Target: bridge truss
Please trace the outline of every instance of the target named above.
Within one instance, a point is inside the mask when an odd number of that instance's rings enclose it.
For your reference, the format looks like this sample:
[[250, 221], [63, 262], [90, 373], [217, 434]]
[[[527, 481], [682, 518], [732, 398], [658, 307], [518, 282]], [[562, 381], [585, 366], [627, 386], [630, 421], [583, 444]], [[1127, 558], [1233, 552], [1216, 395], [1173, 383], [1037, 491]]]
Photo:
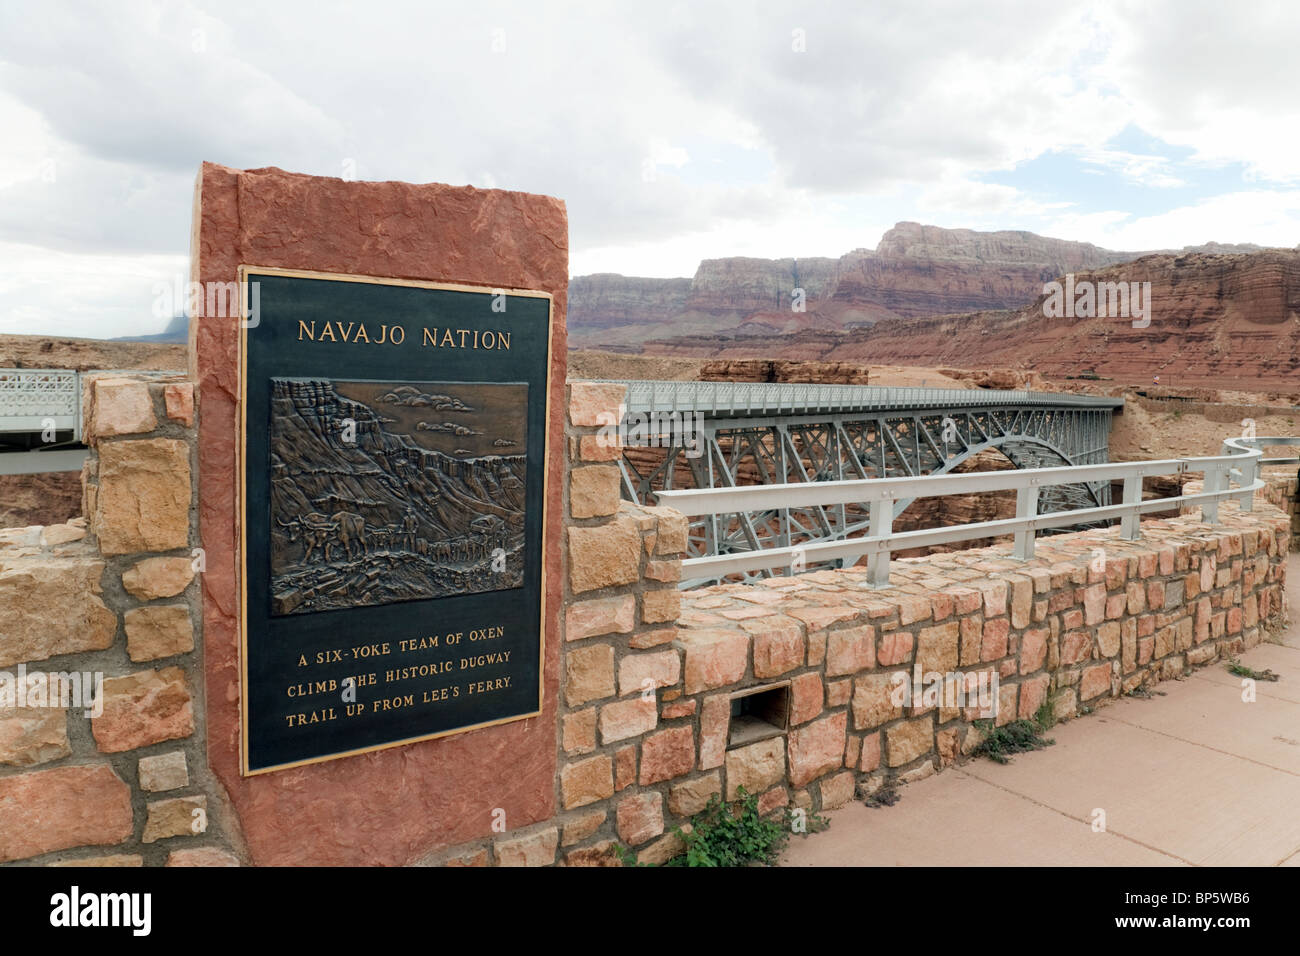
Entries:
[[[947, 474], [987, 449], [997, 449], [1017, 469], [1107, 463], [1111, 415], [1124, 404], [1121, 399], [1036, 392], [733, 383], [625, 382], [630, 391], [622, 419], [626, 445], [621, 463], [626, 499], [653, 504], [656, 491]], [[867, 505], [841, 504], [702, 516], [691, 523], [688, 556], [699, 557], [849, 538], [867, 534], [871, 517]], [[1082, 483], [1044, 488], [1038, 497], [1039, 514], [1110, 504], [1109, 482]], [[914, 499], [894, 500], [891, 515], [898, 518]]]

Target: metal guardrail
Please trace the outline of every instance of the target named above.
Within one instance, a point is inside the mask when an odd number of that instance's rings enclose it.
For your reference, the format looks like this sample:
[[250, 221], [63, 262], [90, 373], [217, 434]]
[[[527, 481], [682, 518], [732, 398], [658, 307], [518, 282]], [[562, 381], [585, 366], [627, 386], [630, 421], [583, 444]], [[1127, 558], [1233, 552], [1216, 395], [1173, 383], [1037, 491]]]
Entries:
[[789, 415], [922, 408], [982, 407], [1017, 405], [1064, 407], [1123, 408], [1124, 399], [1049, 392], [938, 388], [886, 387], [879, 386], [625, 380], [601, 380], [607, 383], [628, 386], [626, 409], [629, 413], [699, 413], [706, 416]]
[[[1240, 438], [1230, 439], [1224, 442], [1224, 448], [1258, 449], [1262, 452], [1265, 448], [1274, 447], [1300, 447], [1300, 437], [1272, 437]], [[1258, 464], [1262, 466], [1289, 465], [1300, 465], [1300, 455], [1295, 456], [1276, 458], [1261, 458]]]
[[69, 370], [0, 369], [0, 433], [39, 432], [52, 428], [57, 431], [72, 431], [75, 441], [80, 439], [81, 390], [78, 372]]
[[[1236, 498], [1244, 511], [1252, 510], [1254, 493], [1265, 486], [1258, 478], [1263, 446], [1300, 445], [1300, 439], [1263, 438], [1225, 440], [1223, 455], [957, 475], [782, 484], [657, 492], [657, 501], [689, 516], [716, 515], [814, 505], [861, 504], [869, 506], [869, 529], [865, 537], [693, 558], [682, 561], [684, 579], [720, 579], [732, 574], [779, 568], [796, 568], [815, 563], [842, 561], [850, 565], [867, 555], [871, 584], [882, 588], [889, 584], [890, 556], [895, 551], [1010, 534], [1015, 534], [1015, 556], [1025, 561], [1033, 556], [1036, 531], [1118, 519], [1123, 540], [1139, 540], [1141, 514], [1167, 511], [1186, 505], [1201, 505], [1204, 521], [1217, 522], [1219, 501]], [[893, 500], [999, 491], [1016, 490], [1016, 517], [893, 534]], [[1037, 514], [1038, 495], [1042, 488], [1085, 481], [1123, 480], [1122, 502], [1118, 504]], [[1142, 500], [1142, 478], [1202, 471], [1205, 477], [1201, 493]], [[1293, 459], [1270, 459], [1266, 463], [1286, 463]]]

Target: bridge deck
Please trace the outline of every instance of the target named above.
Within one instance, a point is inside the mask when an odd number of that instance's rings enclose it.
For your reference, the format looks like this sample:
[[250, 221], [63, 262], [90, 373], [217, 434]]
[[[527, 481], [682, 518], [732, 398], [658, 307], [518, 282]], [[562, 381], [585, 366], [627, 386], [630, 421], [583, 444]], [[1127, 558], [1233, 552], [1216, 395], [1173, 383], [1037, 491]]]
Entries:
[[1013, 390], [889, 387], [845, 385], [609, 380], [628, 387], [627, 412], [634, 413], [660, 412], [699, 413], [706, 417], [765, 417], [806, 414], [834, 414], [877, 411], [943, 409], [1005, 406], [1110, 409], [1123, 409], [1124, 399], [1118, 398]]

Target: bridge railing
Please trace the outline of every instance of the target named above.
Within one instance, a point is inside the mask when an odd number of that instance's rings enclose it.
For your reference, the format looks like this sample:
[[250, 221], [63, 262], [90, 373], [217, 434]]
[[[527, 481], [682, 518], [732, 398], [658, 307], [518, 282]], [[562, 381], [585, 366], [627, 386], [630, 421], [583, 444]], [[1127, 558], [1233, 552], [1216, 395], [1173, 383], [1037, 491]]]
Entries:
[[[1294, 459], [1262, 459], [1262, 447], [1300, 444], [1300, 439], [1266, 438], [1225, 440], [1222, 455], [969, 474], [746, 486], [733, 488], [687, 489], [656, 492], [658, 502], [691, 517], [855, 503], [869, 507], [868, 535], [861, 537], [684, 559], [682, 581], [719, 580], [731, 574], [776, 569], [798, 570], [809, 565], [842, 560], [845, 567], [868, 556], [870, 582], [881, 587], [889, 585], [890, 556], [894, 551], [1014, 534], [1014, 556], [1025, 561], [1033, 556], [1037, 531], [1119, 519], [1122, 539], [1139, 540], [1141, 515], [1199, 504], [1205, 522], [1218, 522], [1218, 502], [1236, 498], [1244, 511], [1252, 510], [1254, 493], [1265, 486], [1258, 476], [1260, 463], [1283, 464]], [[892, 533], [892, 503], [898, 499], [972, 494], [1016, 490], [1016, 517], [923, 530]], [[1037, 514], [1039, 493], [1043, 488], [1082, 481], [1123, 481], [1122, 501], [1118, 504]], [[1182, 474], [1203, 472], [1202, 492], [1142, 500], [1143, 478]]]
[[628, 387], [627, 406], [628, 411], [693, 412], [718, 416], [801, 414], [930, 408], [1012, 406], [1025, 405], [1090, 408], [1122, 408], [1123, 398], [1032, 391], [824, 384], [616, 380]]

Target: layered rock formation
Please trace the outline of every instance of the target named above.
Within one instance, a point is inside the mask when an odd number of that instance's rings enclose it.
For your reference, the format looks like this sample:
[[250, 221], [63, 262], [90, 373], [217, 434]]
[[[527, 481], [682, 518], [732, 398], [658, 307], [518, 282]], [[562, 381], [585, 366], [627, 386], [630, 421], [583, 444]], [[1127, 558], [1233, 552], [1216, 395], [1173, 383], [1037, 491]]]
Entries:
[[699, 377], [701, 381], [768, 383], [848, 384], [869, 385], [869, 370], [867, 366], [851, 363], [830, 363], [756, 359], [752, 360], [706, 362], [701, 367]]
[[1159, 374], [1162, 385], [1300, 392], [1300, 251], [1268, 250], [1254, 253], [1220, 255], [1199, 253], [1150, 255], [1123, 265], [1076, 273], [1075, 283], [1150, 282], [1150, 322], [1136, 327], [1132, 317], [1046, 317], [1041, 283], [1035, 300], [1020, 309], [899, 319], [865, 328], [830, 333], [823, 331], [781, 336], [742, 336], [739, 331], [708, 336], [689, 336], [647, 343], [647, 353], [735, 360], [779, 354], [791, 360], [1024, 369], [1054, 378], [1079, 377], [1146, 383]]
[[[603, 274], [575, 277], [570, 284], [569, 331], [574, 347], [637, 350], [649, 339], [737, 330], [745, 334], [793, 334], [809, 330], [839, 330], [889, 319], [971, 311], [1019, 308], [1040, 294], [1043, 283], [1065, 273], [1091, 270], [1137, 258], [1141, 253], [1106, 250], [1091, 244], [1048, 238], [1022, 231], [980, 232], [901, 222], [884, 234], [876, 249], [856, 249], [839, 258], [767, 259], [736, 257], [702, 260], [693, 278], [642, 278]], [[1214, 252], [1248, 252], [1257, 248], [1212, 244]]]

